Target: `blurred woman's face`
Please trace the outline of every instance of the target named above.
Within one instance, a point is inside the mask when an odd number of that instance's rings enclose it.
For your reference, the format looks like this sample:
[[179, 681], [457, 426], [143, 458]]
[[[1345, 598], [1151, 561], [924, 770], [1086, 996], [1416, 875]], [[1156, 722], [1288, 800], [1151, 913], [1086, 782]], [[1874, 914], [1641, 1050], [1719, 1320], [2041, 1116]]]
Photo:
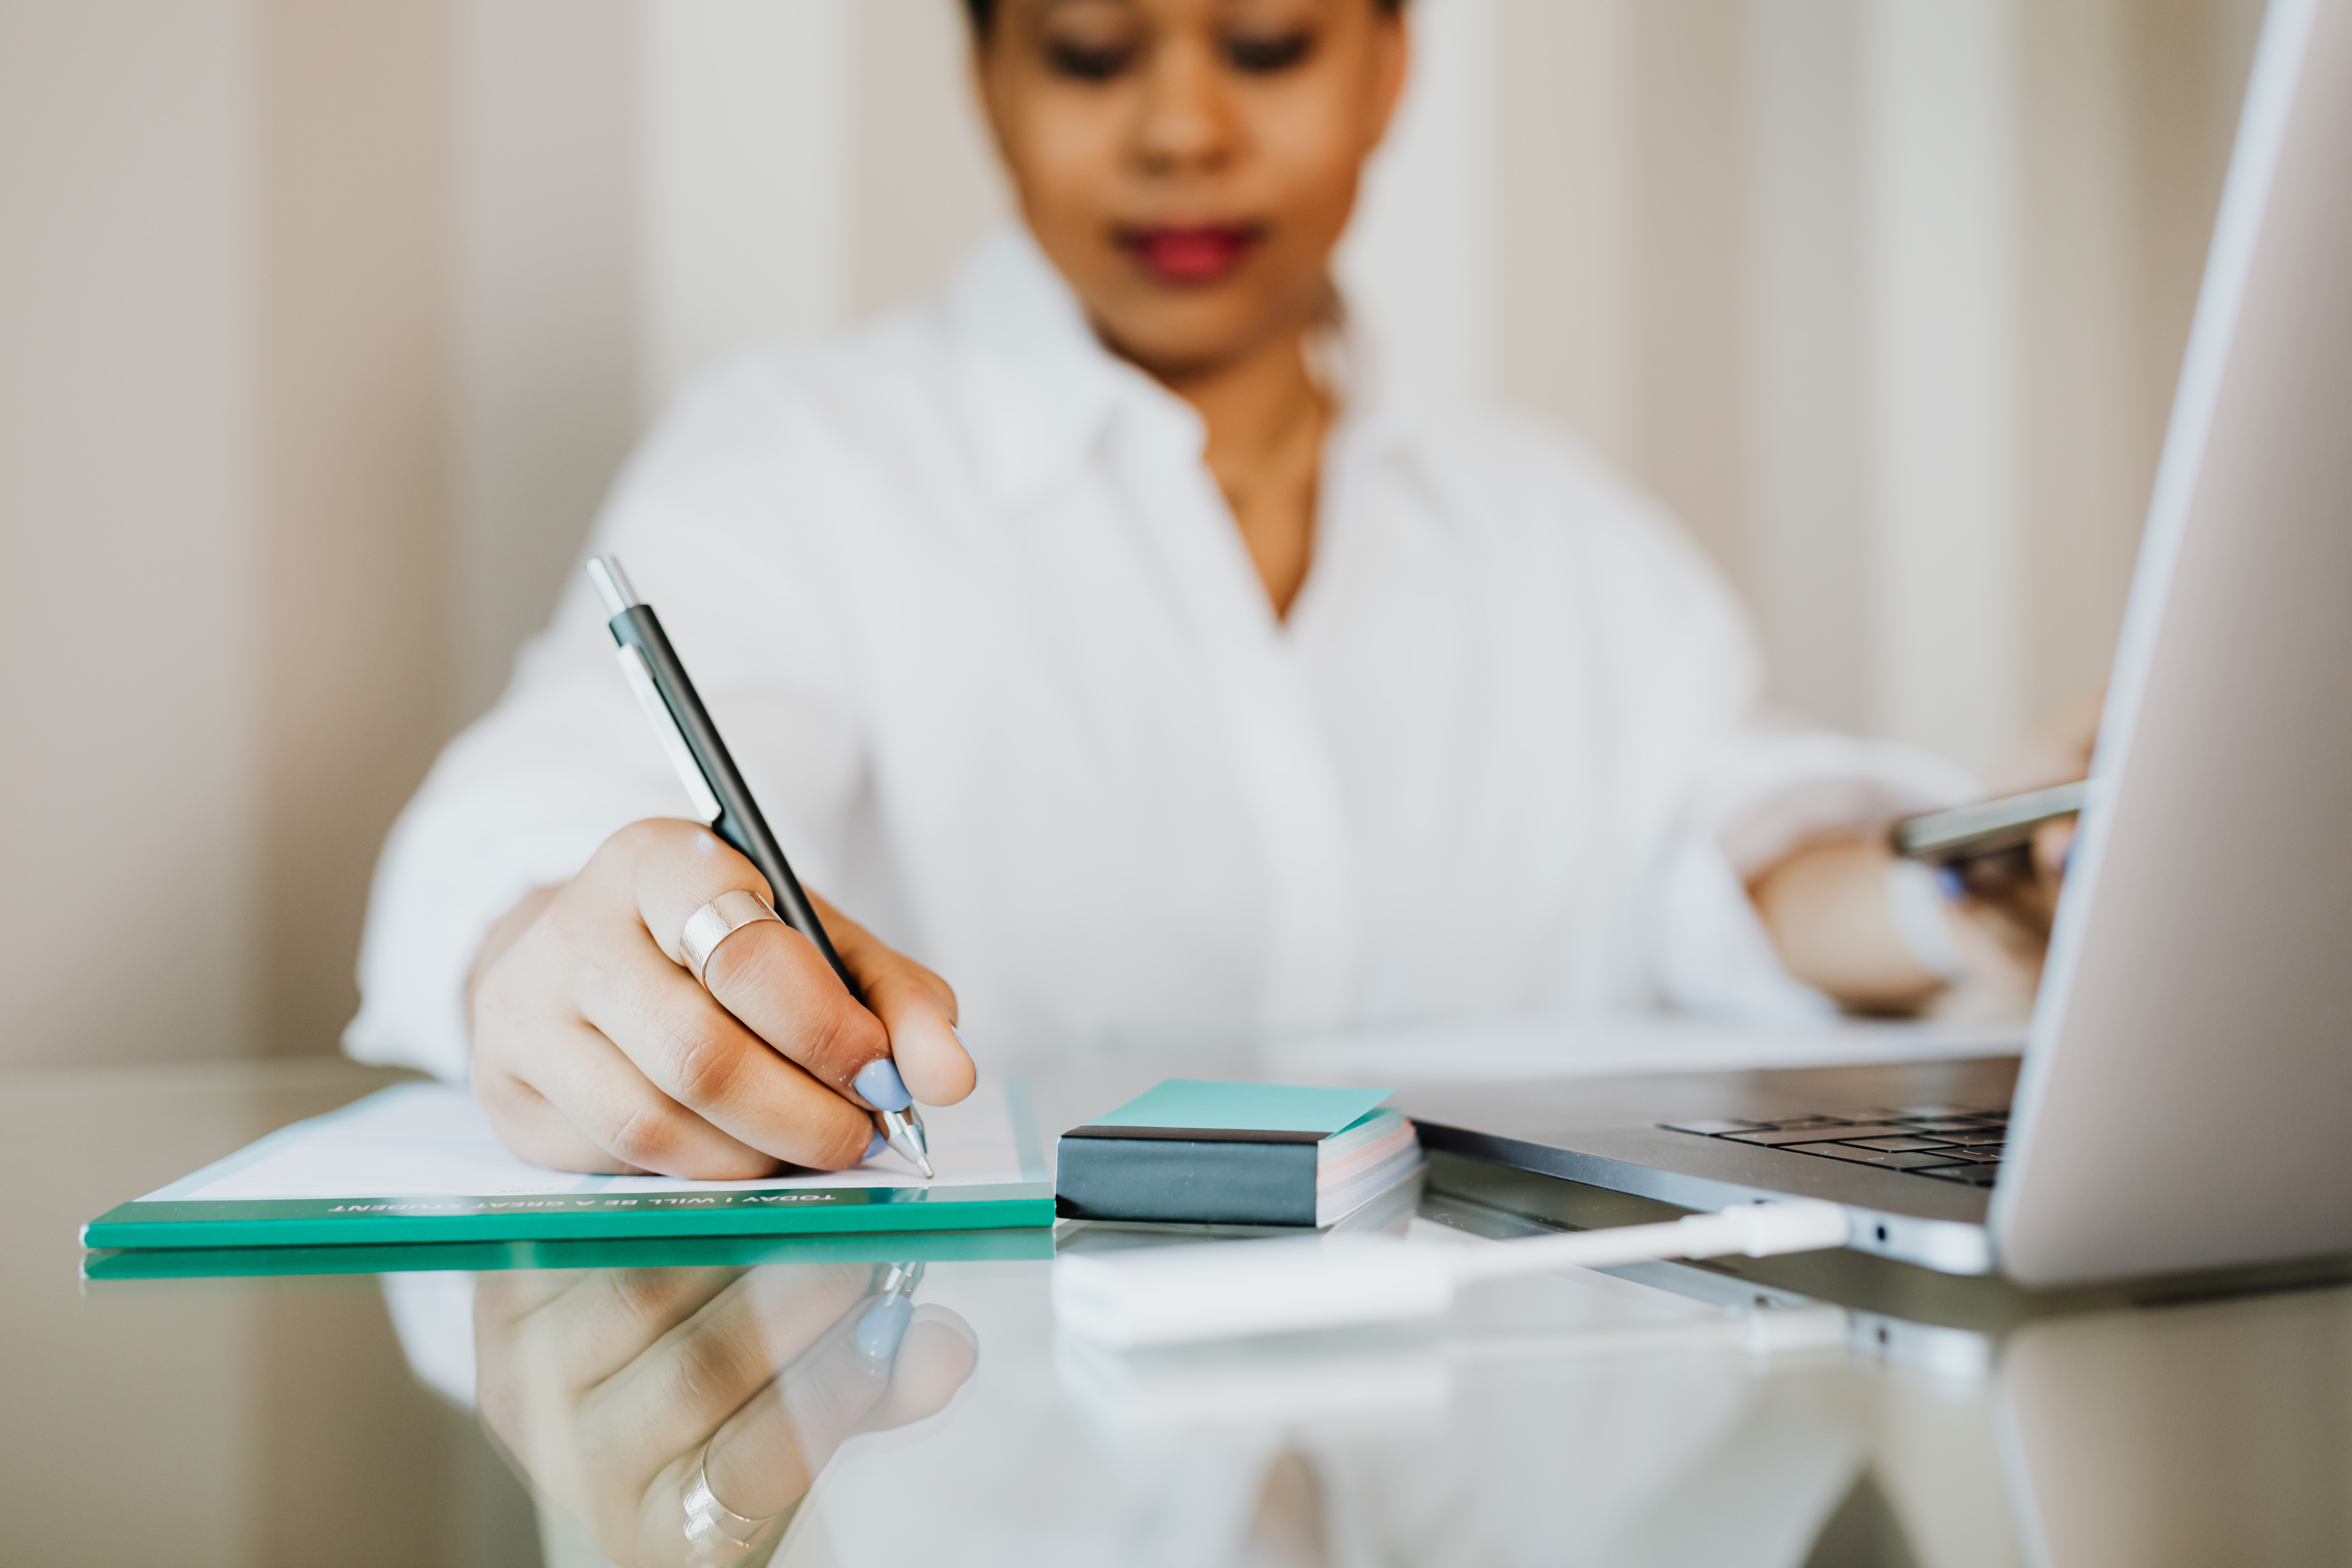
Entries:
[[1403, 79], [1404, 26], [1370, 0], [1001, 0], [994, 28], [977, 59], [983, 100], [1031, 230], [1114, 349], [1171, 380], [1213, 370], [1310, 323], [1327, 305], [1328, 258], [1349, 216], [1362, 163], [1380, 140]]

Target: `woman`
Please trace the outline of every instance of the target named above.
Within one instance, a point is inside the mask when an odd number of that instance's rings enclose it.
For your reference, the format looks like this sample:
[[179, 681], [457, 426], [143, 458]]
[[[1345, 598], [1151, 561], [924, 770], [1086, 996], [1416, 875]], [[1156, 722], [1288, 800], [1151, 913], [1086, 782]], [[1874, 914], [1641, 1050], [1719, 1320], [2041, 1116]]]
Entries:
[[853, 998], [800, 936], [765, 922], [729, 939], [698, 984], [678, 960], [683, 922], [725, 890], [768, 891], [750, 864], [678, 813], [677, 786], [614, 666], [600, 612], [577, 583], [494, 712], [452, 745], [394, 834], [379, 877], [351, 1050], [467, 1075], [511, 1149], [558, 1168], [743, 1179], [790, 1163], [835, 1168], [870, 1153], [872, 1107], [961, 1099], [976, 1070], [956, 1030], [964, 1008], [996, 1059], [1047, 1049], [1222, 1044], [1410, 1020], [1583, 1014], [1660, 1002], [1755, 1018], [1915, 1005], [1941, 985], [1948, 935], [1991, 949], [1989, 919], [1894, 918], [1885, 857], [1861, 827], [1968, 789], [1948, 768], [1895, 749], [1757, 724], [1758, 663], [1736, 605], [1697, 552], [1654, 508], [1553, 435], [1496, 414], [1420, 407], [1343, 320], [1328, 262], [1405, 78], [1408, 30], [1392, 0], [972, 0], [975, 75], [1026, 226], [981, 253], [941, 301], [825, 348], [754, 353], [691, 390], [629, 466], [595, 534], [657, 606], [750, 781], [861, 985]]

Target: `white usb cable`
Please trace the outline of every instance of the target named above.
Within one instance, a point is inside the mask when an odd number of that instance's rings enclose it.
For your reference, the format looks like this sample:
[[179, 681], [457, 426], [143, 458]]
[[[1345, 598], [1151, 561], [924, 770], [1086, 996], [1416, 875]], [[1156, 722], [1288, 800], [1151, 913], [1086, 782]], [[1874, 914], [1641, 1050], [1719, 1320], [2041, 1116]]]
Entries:
[[1434, 1315], [1448, 1308], [1461, 1284], [1562, 1269], [1742, 1254], [1755, 1258], [1844, 1246], [1852, 1229], [1847, 1211], [1834, 1203], [1795, 1200], [1747, 1205], [1660, 1224], [1602, 1228], [1461, 1247], [1417, 1245], [1382, 1237], [1335, 1237], [1265, 1242], [1234, 1242], [1065, 1255], [1055, 1261], [1051, 1289], [1057, 1321], [1069, 1332], [1099, 1344], [1122, 1349], [1398, 1321]]

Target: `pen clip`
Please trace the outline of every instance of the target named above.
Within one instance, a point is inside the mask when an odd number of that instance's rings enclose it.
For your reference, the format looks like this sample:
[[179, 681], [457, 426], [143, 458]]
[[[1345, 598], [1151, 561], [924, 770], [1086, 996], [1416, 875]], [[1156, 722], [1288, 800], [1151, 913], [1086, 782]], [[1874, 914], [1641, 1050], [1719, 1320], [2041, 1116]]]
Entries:
[[662, 697], [641, 650], [632, 643], [619, 645], [615, 653], [625, 679], [654, 725], [657, 736], [675, 768], [699, 820], [707, 826], [717, 821], [722, 814], [722, 806], [698, 763], [666, 700]]

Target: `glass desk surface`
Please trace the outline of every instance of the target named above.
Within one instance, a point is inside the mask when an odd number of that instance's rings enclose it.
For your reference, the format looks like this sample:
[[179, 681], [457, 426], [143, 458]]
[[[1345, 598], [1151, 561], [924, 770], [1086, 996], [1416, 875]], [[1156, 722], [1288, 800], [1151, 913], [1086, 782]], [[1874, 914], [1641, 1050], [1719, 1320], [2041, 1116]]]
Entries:
[[[0, 1222], [8, 1258], [0, 1294], [0, 1557], [39, 1563], [599, 1563], [1356, 1565], [1726, 1564], [1871, 1568], [2352, 1563], [2352, 1289], [2326, 1288], [2039, 1316], [1983, 1331], [1726, 1273], [1668, 1266], [1482, 1286], [1439, 1324], [1120, 1358], [1055, 1337], [1042, 1242], [928, 1259], [913, 1285], [881, 1255], [761, 1263], [748, 1254], [664, 1264], [567, 1257], [573, 1267], [81, 1281], [78, 1224], [292, 1121], [352, 1100], [394, 1076], [330, 1060], [0, 1076], [0, 1120], [24, 1173]], [[1511, 1190], [1480, 1191], [1475, 1170], [1443, 1169], [1399, 1224], [1501, 1235], [1529, 1227]], [[1031, 1085], [1049, 1135], [1160, 1076], [1112, 1066]], [[1134, 1245], [1135, 1236], [1062, 1227], [1060, 1246]]]

